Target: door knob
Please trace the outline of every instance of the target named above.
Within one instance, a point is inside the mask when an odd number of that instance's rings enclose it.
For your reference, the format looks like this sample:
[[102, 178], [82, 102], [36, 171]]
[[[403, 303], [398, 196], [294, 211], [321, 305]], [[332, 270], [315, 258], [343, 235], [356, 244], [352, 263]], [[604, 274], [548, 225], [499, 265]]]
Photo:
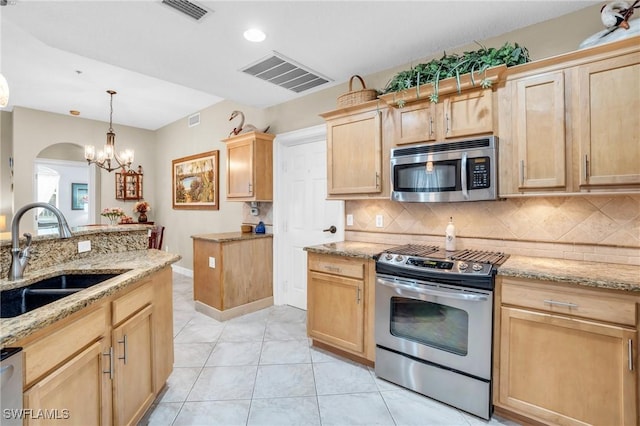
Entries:
[[337, 232], [337, 228], [333, 225], [328, 228], [323, 230], [323, 232], [329, 232], [333, 234], [335, 234]]

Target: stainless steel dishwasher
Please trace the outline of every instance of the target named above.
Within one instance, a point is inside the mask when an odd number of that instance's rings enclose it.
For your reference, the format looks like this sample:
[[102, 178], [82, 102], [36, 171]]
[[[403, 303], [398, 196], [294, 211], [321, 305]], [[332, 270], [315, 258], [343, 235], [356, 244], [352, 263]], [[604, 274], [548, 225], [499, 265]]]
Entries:
[[22, 425], [23, 389], [23, 373], [22, 348], [3, 348], [0, 352], [0, 423], [4, 426]]

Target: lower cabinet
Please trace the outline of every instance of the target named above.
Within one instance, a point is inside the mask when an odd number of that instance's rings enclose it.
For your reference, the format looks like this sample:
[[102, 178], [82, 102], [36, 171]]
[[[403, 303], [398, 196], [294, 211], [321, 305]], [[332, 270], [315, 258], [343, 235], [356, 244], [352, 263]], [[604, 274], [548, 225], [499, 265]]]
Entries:
[[38, 331], [15, 345], [23, 347], [25, 376], [24, 383], [24, 407], [30, 415], [25, 417], [24, 425], [49, 424], [54, 421], [58, 424], [97, 425], [135, 425], [142, 417], [166, 382], [173, 368], [172, 278], [170, 267], [161, 271], [96, 304], [90, 306], [60, 321]]
[[498, 391], [495, 404], [512, 412], [547, 424], [570, 425], [637, 425], [637, 350], [636, 299], [593, 290], [574, 289], [529, 280], [508, 278], [502, 280], [502, 304], [500, 308], [499, 367]]
[[36, 410], [46, 410], [47, 418], [35, 415], [24, 418], [23, 425], [36, 425], [55, 422], [82, 425], [104, 425], [111, 424], [111, 392], [110, 383], [103, 373], [103, 354], [109, 351], [109, 341], [104, 338], [94, 343], [59, 367], [24, 393], [24, 407]]
[[313, 340], [372, 362], [374, 358], [375, 347], [373, 331], [374, 287], [372, 281], [375, 275], [373, 260], [353, 258], [313, 253], [308, 253], [307, 308], [307, 326], [308, 334]]

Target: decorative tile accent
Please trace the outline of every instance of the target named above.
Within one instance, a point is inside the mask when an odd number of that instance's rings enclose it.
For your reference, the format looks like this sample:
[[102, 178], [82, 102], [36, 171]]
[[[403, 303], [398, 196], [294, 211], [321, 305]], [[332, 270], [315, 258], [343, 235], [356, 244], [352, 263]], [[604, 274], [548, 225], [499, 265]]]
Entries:
[[[619, 263], [637, 264], [640, 245], [640, 195], [597, 196], [598, 195], [583, 196], [515, 198], [503, 200], [465, 203], [399, 203], [388, 200], [362, 200], [346, 201], [345, 213], [354, 215], [354, 225], [346, 228], [347, 240], [362, 241], [387, 244], [398, 242], [398, 236], [408, 241], [420, 240], [441, 244], [449, 217], [453, 216], [459, 243], [464, 248], [476, 248], [480, 245], [509, 247], [509, 252], [527, 255], [549, 255], [578, 260], [593, 260], [593, 255], [585, 257], [589, 252], [588, 246], [612, 246], [617, 250], [625, 248], [634, 249], [629, 253], [608, 255]], [[384, 218], [384, 228], [375, 228], [375, 216], [381, 214]], [[531, 243], [544, 243], [536, 247]], [[581, 246], [576, 252], [573, 246]], [[521, 247], [515, 243], [525, 243]]]

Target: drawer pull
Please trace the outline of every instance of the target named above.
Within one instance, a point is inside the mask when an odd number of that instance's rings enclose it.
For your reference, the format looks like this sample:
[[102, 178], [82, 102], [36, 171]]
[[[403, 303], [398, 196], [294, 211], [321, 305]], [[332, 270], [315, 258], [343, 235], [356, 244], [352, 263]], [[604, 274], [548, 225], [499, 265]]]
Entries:
[[113, 347], [110, 347], [108, 352], [103, 353], [102, 355], [104, 356], [108, 356], [109, 358], [109, 370], [107, 371], [102, 370], [104, 374], [109, 374], [109, 379], [113, 380], [114, 369], [113, 360]]
[[543, 302], [546, 304], [553, 306], [567, 307], [570, 308], [578, 308], [578, 305], [570, 302], [564, 302], [546, 299]]
[[329, 266], [325, 266], [325, 269], [329, 271], [340, 273], [341, 269], [339, 267]]
[[628, 339], [628, 367], [629, 371], [633, 371], [633, 366], [634, 368], [633, 361], [633, 341], [630, 339]]
[[118, 341], [118, 343], [123, 344], [123, 356], [117, 358], [123, 360], [125, 365], [127, 364], [127, 335], [123, 335], [123, 340]]

